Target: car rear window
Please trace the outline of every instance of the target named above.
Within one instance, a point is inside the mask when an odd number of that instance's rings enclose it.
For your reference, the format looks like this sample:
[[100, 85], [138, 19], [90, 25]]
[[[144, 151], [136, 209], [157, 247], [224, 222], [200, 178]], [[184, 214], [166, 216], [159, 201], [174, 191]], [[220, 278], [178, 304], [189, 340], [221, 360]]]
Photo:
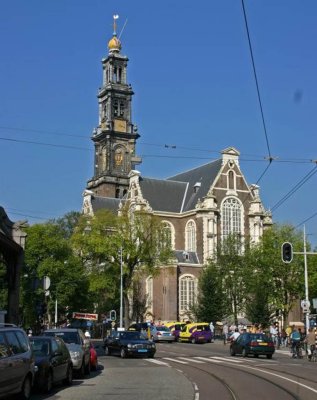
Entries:
[[44, 332], [44, 335], [49, 336], [54, 336], [62, 338], [65, 343], [72, 344], [78, 344], [80, 345], [81, 343], [79, 334], [76, 332]]
[[133, 331], [129, 331], [131, 332], [124, 332], [120, 334], [120, 337], [125, 340], [144, 340], [144, 337], [141, 336], [139, 332]]
[[258, 340], [265, 341], [267, 342], [272, 340], [267, 336], [263, 334], [250, 334], [249, 336], [250, 340], [254, 340], [254, 341]]
[[4, 333], [0, 333], [0, 359], [3, 358], [10, 356], [10, 352], [5, 340]]

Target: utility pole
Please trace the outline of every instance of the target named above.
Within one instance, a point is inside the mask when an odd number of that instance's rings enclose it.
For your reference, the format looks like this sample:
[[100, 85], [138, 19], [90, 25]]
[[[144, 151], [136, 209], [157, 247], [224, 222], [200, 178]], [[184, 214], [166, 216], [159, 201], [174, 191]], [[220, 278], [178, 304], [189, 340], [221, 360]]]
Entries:
[[306, 237], [305, 224], [304, 226], [303, 234], [304, 236], [304, 263], [305, 287], [305, 299], [307, 307], [306, 310], [306, 333], [308, 332], [309, 326], [309, 322], [310, 304], [309, 300], [308, 281], [308, 277], [307, 258], [306, 241]]
[[120, 251], [120, 328], [123, 328], [123, 253], [123, 249], [121, 246]]

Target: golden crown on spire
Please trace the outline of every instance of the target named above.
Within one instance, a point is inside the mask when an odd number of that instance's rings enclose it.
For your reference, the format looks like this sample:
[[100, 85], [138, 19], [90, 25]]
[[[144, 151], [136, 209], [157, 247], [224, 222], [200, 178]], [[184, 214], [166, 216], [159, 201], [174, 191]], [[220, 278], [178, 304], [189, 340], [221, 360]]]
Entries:
[[117, 15], [113, 15], [113, 37], [109, 40], [108, 44], [108, 48], [110, 53], [115, 52], [120, 52], [121, 48], [121, 43], [119, 39], [118, 40], [116, 31], [117, 27], [116, 21], [119, 17], [119, 15], [115, 14]]

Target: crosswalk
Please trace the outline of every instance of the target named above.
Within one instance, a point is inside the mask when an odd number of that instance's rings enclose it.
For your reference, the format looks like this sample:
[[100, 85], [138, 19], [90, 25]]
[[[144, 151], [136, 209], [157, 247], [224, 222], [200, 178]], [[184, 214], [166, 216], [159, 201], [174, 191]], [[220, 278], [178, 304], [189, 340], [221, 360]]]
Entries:
[[[235, 365], [240, 364], [258, 364], [262, 361], [258, 359], [252, 359], [246, 358], [236, 359], [232, 357], [222, 357], [218, 356], [202, 357], [198, 356], [190, 357], [186, 357], [180, 356], [172, 358], [168, 357], [163, 357], [159, 359], [155, 358], [151, 359], [146, 359], [148, 362], [159, 365], [164, 366], [170, 366], [170, 362], [173, 363], [185, 365], [196, 364], [206, 364], [210, 363], [219, 364], [225, 364], [227, 363]], [[263, 360], [263, 362], [273, 364], [277, 362], [273, 360]]]

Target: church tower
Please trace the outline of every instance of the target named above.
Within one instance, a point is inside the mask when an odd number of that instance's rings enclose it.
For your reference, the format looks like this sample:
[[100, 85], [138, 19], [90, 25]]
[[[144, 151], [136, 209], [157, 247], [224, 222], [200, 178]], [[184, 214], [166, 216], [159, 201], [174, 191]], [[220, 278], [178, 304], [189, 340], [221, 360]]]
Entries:
[[135, 165], [141, 163], [141, 159], [135, 155], [136, 141], [139, 137], [137, 126], [132, 124], [132, 101], [133, 91], [131, 85], [127, 83], [127, 72], [128, 58], [120, 53], [121, 49], [121, 42], [117, 36], [116, 21], [119, 16], [115, 15], [113, 24], [114, 28], [113, 36], [108, 43], [109, 54], [106, 58], [102, 59], [103, 73], [103, 84], [98, 93], [99, 115], [99, 125], [94, 129], [92, 138], [95, 148], [95, 156], [94, 177], [87, 182], [87, 189], [93, 191], [96, 195], [104, 197], [121, 198], [125, 195], [129, 186], [129, 181], [128, 177], [130, 170], [135, 169]]

